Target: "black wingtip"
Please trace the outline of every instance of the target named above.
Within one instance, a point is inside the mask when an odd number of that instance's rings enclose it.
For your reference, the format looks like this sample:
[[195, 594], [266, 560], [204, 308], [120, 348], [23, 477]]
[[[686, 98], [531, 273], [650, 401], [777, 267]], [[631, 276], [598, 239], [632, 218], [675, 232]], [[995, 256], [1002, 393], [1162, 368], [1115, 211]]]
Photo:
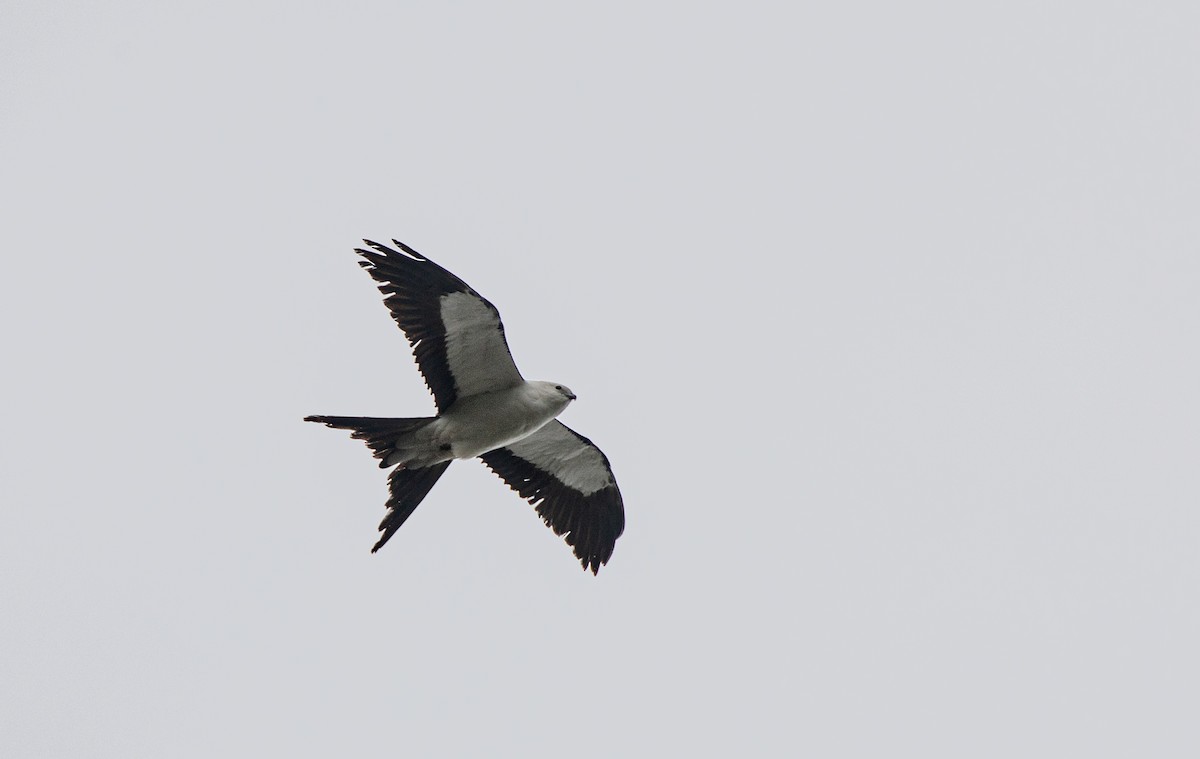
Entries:
[[594, 576], [597, 576], [600, 568], [606, 562], [598, 557], [589, 557], [580, 559], [585, 571], [590, 570]]
[[[354, 250], [359, 254], [368, 258], [379, 255], [388, 256], [399, 256], [401, 253], [375, 241], [369, 239], [363, 238], [363, 243], [373, 250], [370, 252], [357, 248]], [[393, 239], [392, 241], [403, 253], [407, 257], [422, 262], [429, 262], [427, 258], [416, 251], [411, 247], [397, 240]], [[364, 265], [361, 261], [359, 265]]]
[[392, 242], [402, 250], [402, 251], [423, 261], [428, 260], [428, 259], [416, 251], [416, 250], [402, 242], [392, 237]]
[[371, 250], [370, 252], [360, 249], [356, 249], [356, 252], [365, 257], [370, 258], [376, 256], [382, 256], [386, 259], [387, 257], [399, 255], [398, 252], [380, 243], [364, 238], [363, 241]]

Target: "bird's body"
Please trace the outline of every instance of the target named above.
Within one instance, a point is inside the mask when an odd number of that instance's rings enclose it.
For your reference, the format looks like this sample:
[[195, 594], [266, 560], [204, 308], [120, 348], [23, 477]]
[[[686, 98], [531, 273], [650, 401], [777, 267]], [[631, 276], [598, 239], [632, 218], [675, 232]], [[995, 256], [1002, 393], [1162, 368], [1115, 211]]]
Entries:
[[397, 466], [389, 478], [389, 512], [380, 526], [383, 535], [372, 551], [378, 550], [410, 515], [454, 459], [479, 458], [536, 507], [545, 522], [572, 545], [584, 568], [596, 572], [608, 559], [624, 525], [623, 503], [606, 457], [589, 441], [555, 420], [577, 396], [563, 384], [524, 380], [513, 363], [497, 310], [457, 277], [397, 241], [402, 253], [369, 241], [370, 251], [359, 249], [363, 265], [379, 283], [390, 311], [412, 344], [414, 355], [441, 412], [436, 417], [406, 418], [312, 416], [305, 419], [352, 431], [352, 436], [365, 441], [384, 467]]
[[380, 466], [400, 465], [407, 468], [419, 468], [456, 459], [469, 459], [524, 439], [560, 414], [575, 397], [561, 385], [539, 381], [523, 381], [512, 387], [458, 398], [451, 407], [407, 435], [382, 462]]
[[526, 381], [512, 388], [460, 398], [448, 411], [438, 417], [430, 426], [440, 442], [451, 444], [452, 458], [469, 459], [524, 439], [558, 416], [576, 396], [563, 386], [541, 381]]

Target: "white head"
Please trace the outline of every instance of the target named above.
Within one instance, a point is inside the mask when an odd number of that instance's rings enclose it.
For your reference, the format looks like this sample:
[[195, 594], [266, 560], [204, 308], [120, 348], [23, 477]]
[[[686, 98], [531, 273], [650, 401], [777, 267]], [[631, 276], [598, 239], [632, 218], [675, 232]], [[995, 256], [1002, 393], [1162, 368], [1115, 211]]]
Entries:
[[577, 396], [567, 387], [564, 385], [558, 384], [554, 384], [554, 389], [562, 395], [569, 401], [575, 400]]
[[559, 383], [544, 381], [538, 381], [529, 384], [535, 385], [541, 401], [558, 408], [558, 413], [568, 406], [570, 402], [576, 399], [576, 395], [566, 386]]

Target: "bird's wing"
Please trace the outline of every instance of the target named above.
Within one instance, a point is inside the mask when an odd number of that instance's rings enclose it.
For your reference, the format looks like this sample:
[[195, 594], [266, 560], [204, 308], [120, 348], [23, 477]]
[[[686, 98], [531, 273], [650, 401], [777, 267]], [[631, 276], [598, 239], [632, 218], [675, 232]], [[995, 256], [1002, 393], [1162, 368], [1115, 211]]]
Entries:
[[378, 283], [389, 311], [408, 339], [421, 372], [440, 410], [446, 410], [459, 398], [515, 386], [523, 380], [510, 354], [498, 310], [459, 278], [395, 239], [400, 252], [368, 240], [363, 240], [371, 250], [355, 249], [365, 260], [359, 262]]
[[623, 501], [607, 458], [593, 443], [556, 420], [552, 420], [533, 434], [511, 445], [482, 454], [480, 458], [513, 489], [535, 506], [538, 513], [556, 534], [563, 535], [584, 568], [596, 572], [611, 556], [617, 539], [624, 530]]

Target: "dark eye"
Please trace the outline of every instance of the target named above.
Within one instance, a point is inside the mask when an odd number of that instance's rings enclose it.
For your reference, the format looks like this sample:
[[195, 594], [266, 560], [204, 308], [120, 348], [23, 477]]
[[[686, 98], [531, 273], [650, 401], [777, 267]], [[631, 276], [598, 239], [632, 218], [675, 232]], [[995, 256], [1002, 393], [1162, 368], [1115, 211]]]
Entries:
[[556, 390], [562, 391], [561, 390], [564, 388], [560, 385], [556, 385]]

